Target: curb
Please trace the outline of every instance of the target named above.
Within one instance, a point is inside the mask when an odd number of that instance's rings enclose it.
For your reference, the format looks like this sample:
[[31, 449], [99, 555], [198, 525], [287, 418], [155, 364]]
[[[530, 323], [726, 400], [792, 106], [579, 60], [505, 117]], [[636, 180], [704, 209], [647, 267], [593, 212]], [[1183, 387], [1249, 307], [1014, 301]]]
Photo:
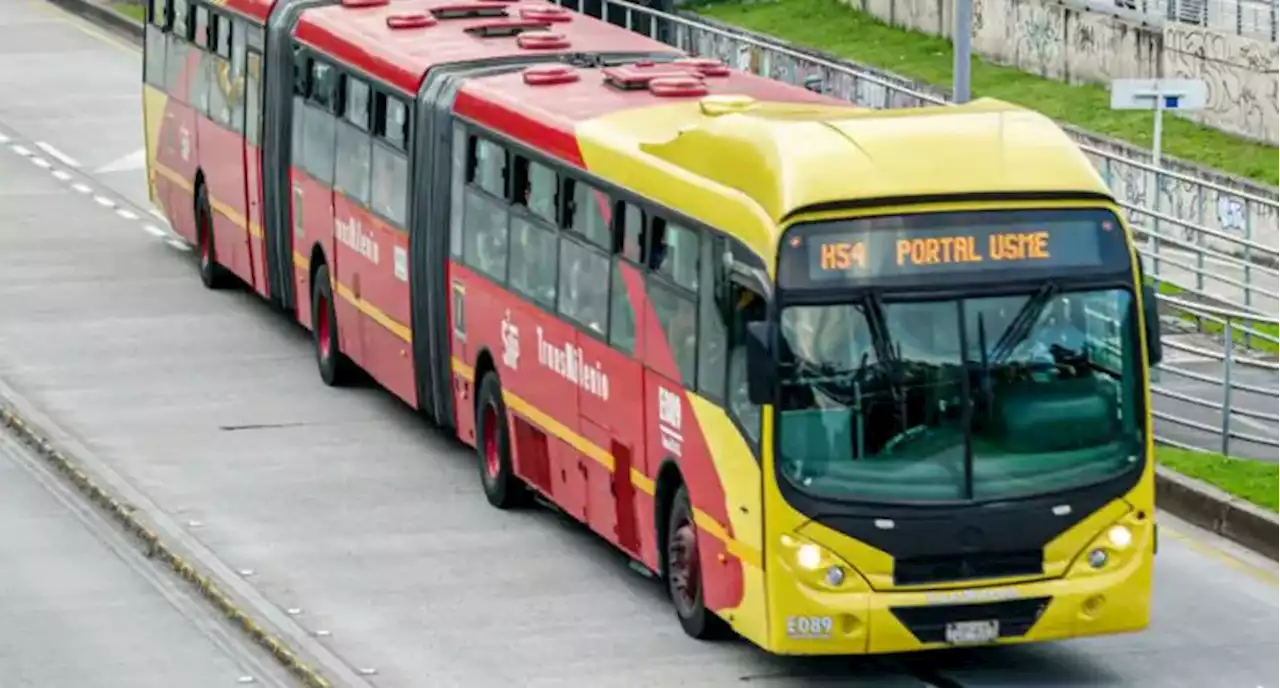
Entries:
[[1157, 507], [1191, 523], [1232, 541], [1276, 561], [1280, 547], [1280, 517], [1210, 485], [1161, 466], [1156, 466], [1155, 482]]
[[106, 489], [79, 462], [68, 456], [46, 437], [42, 431], [25, 420], [8, 405], [8, 389], [0, 389], [0, 394], [7, 398], [0, 405], [0, 428], [7, 428], [20, 441], [71, 483], [89, 502], [123, 527], [126, 533], [142, 544], [146, 557], [161, 562], [194, 588], [204, 600], [221, 612], [257, 645], [265, 650], [307, 688], [331, 688], [332, 683], [305, 663], [279, 639], [243, 610], [210, 574], [206, 573], [179, 554], [176, 546], [165, 541], [140, 514], [143, 510], [119, 499]]
[[[1277, 561], [1280, 537], [1280, 518], [1209, 485], [1156, 465], [1155, 483], [1157, 507]], [[144, 25], [90, 0], [47, 0], [56, 5], [139, 43], [144, 39]], [[851, 61], [763, 36], [685, 11], [676, 14], [731, 32], [753, 37], [790, 49], [839, 63], [847, 63]], [[915, 85], [912, 81], [899, 78], [904, 85]]]
[[47, 0], [49, 2], [86, 19], [97, 25], [110, 30], [121, 36], [139, 44], [145, 39], [145, 29], [144, 25], [131, 18], [117, 12], [107, 6], [101, 5], [89, 0]]

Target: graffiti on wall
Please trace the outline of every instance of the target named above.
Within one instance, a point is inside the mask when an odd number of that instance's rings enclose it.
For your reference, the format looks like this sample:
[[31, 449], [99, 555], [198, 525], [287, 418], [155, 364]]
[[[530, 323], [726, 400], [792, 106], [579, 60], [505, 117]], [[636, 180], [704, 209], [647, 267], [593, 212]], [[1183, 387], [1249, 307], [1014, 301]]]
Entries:
[[1277, 80], [1277, 46], [1238, 36], [1225, 34], [1202, 28], [1175, 26], [1166, 29], [1166, 72], [1170, 77], [1203, 79], [1208, 87], [1208, 102], [1204, 112], [1184, 114], [1190, 118], [1232, 132], [1277, 143], [1278, 137], [1280, 89]]

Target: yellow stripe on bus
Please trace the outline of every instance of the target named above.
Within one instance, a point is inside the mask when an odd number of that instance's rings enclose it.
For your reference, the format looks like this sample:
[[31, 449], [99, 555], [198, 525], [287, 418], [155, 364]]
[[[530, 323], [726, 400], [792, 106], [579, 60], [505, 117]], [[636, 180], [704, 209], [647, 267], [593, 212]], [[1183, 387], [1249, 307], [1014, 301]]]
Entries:
[[[595, 460], [613, 472], [615, 467], [613, 458], [610, 453], [543, 412], [527, 401], [504, 389], [502, 398], [507, 406], [550, 434], [567, 443], [581, 453]], [[703, 510], [694, 507], [694, 522], [703, 530], [723, 543], [728, 551], [743, 562], [758, 569], [763, 568], [761, 551], [729, 536], [726, 527]], [[632, 467], [629, 479], [638, 490], [652, 497], [657, 493], [654, 481]], [[452, 370], [470, 383], [475, 384], [475, 370], [457, 358], [451, 358]]]
[[[211, 210], [223, 216], [242, 231], [246, 231], [252, 236], [259, 239], [263, 238], [263, 231], [258, 222], [248, 222], [243, 214], [231, 206], [210, 194], [209, 201]], [[189, 193], [194, 192], [193, 184], [176, 171], [156, 161], [154, 165], [155, 173], [163, 177]]]

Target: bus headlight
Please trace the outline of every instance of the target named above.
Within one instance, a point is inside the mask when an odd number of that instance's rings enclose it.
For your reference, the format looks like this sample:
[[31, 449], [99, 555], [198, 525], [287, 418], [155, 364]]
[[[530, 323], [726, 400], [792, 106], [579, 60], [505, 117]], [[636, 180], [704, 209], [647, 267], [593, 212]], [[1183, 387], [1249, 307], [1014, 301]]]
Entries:
[[1108, 539], [1111, 545], [1118, 549], [1126, 549], [1132, 541], [1132, 531], [1127, 527], [1123, 525], [1116, 525], [1108, 530]]
[[1109, 557], [1104, 549], [1098, 548], [1090, 551], [1088, 555], [1088, 563], [1095, 569], [1100, 569], [1105, 565]]
[[850, 591], [860, 588], [854, 584], [862, 580], [851, 567], [825, 548], [815, 543], [794, 535], [782, 535], [779, 541], [783, 566], [793, 571], [798, 579], [807, 586], [821, 589]]

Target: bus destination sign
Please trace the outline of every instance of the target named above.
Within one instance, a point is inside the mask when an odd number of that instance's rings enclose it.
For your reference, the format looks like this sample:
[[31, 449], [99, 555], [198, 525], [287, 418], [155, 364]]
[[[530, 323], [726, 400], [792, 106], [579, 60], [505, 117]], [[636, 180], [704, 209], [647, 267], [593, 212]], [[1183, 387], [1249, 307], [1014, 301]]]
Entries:
[[792, 232], [786, 243], [782, 279], [793, 287], [805, 282], [814, 287], [840, 282], [857, 282], [966, 275], [982, 280], [1036, 272], [1113, 267], [1124, 269], [1127, 259], [1122, 231], [1112, 222], [1073, 219], [1031, 223], [969, 223], [937, 227], [877, 227], [858, 221], [834, 223], [836, 231]]

